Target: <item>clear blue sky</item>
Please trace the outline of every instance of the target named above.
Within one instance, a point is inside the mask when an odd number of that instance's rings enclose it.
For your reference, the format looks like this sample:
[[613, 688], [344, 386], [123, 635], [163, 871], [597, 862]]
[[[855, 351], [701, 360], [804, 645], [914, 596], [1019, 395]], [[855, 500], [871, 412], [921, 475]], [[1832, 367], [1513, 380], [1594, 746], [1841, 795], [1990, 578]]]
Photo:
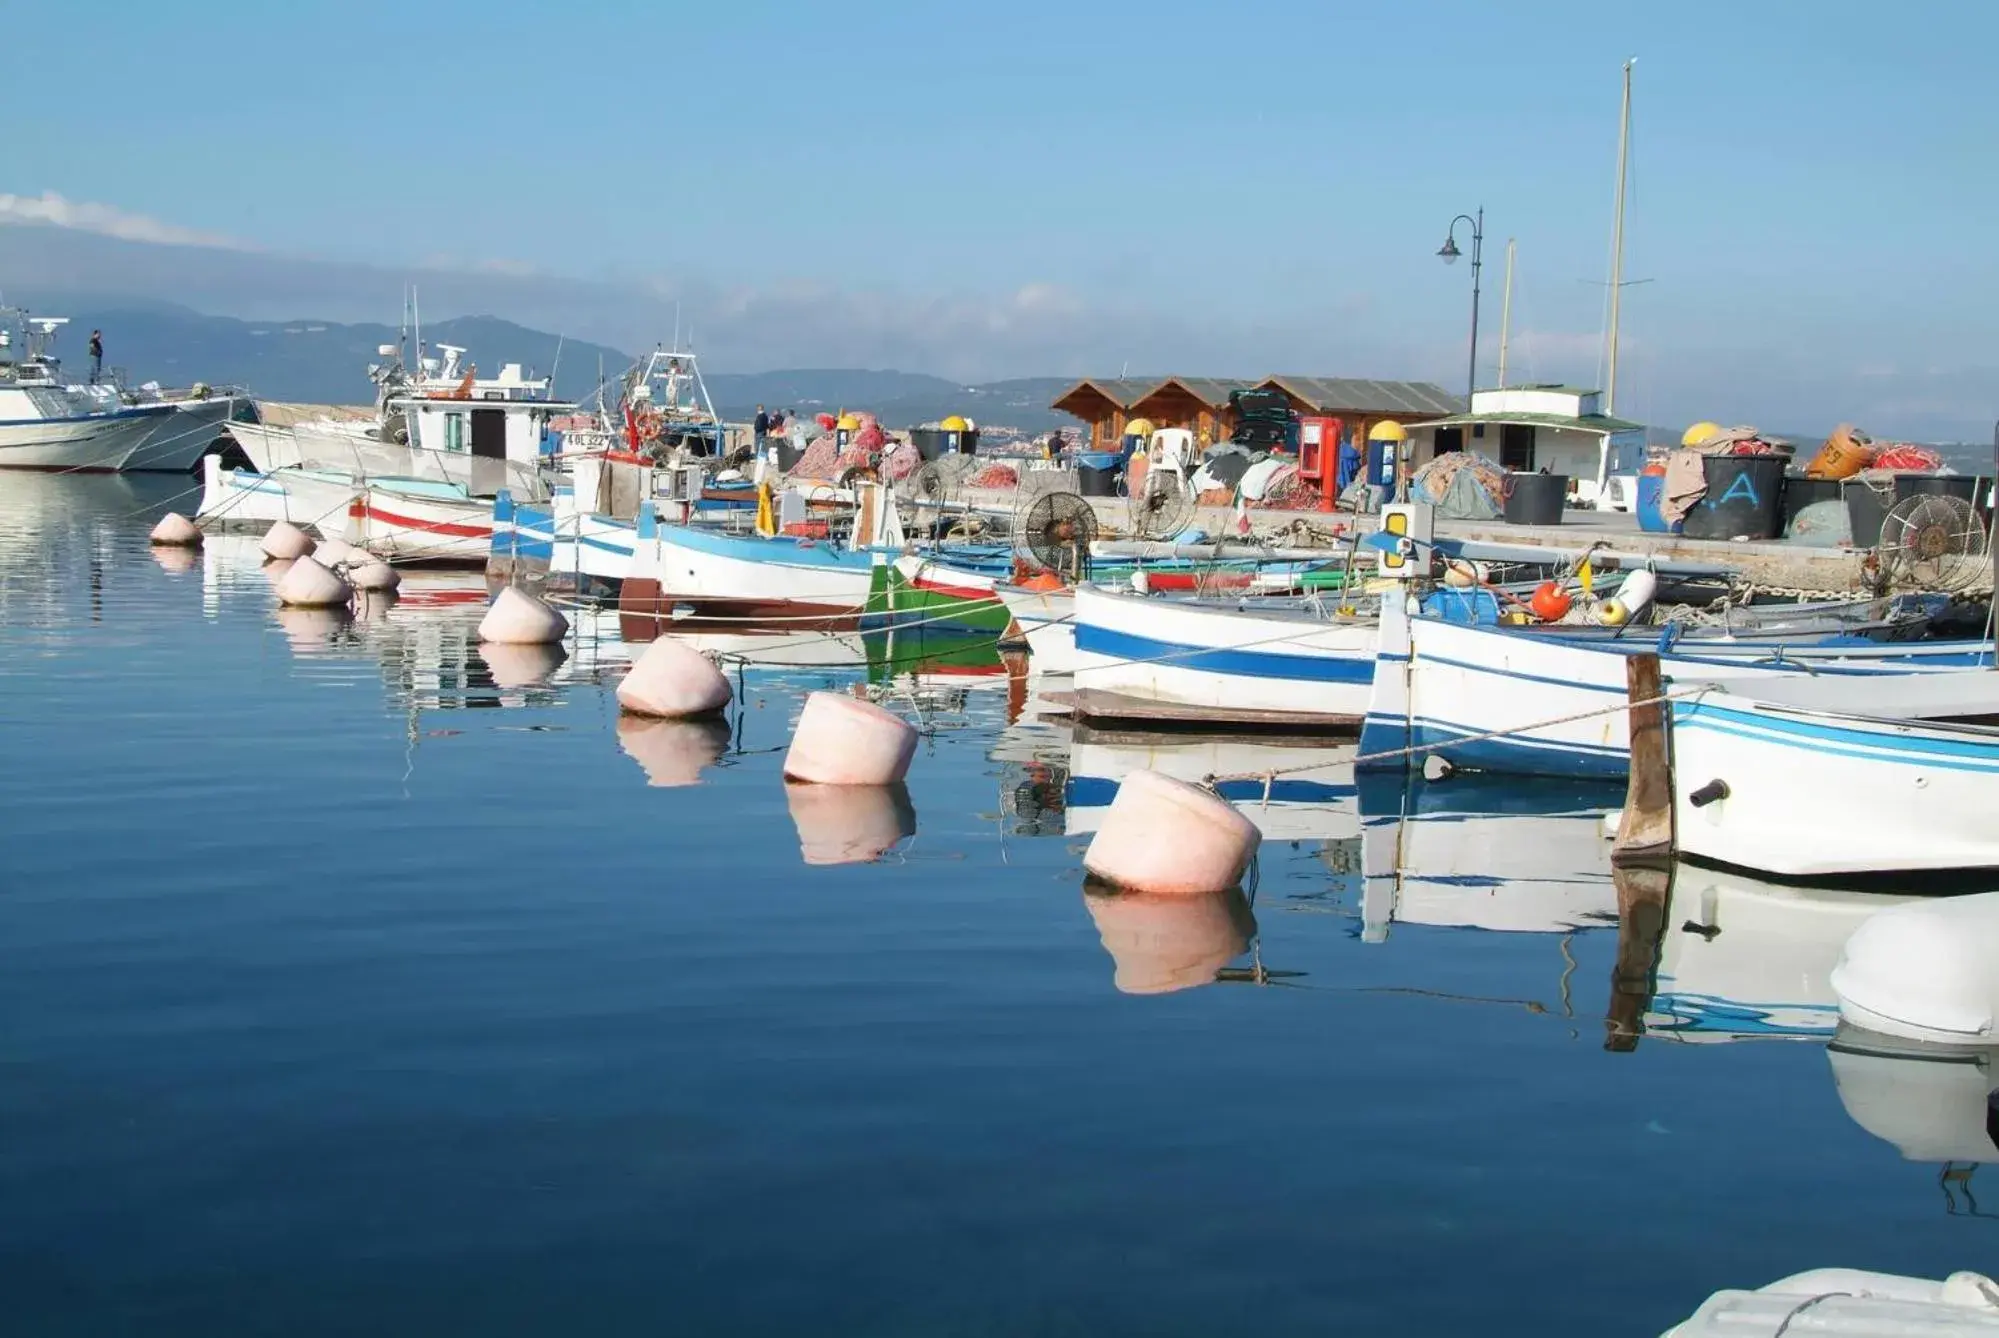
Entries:
[[1496, 351], [1501, 258], [1509, 234], [1521, 250], [1516, 321], [1533, 374], [1570, 374], [1598, 328], [1608, 237], [1620, 61], [1639, 56], [1629, 243], [1627, 316], [1635, 373], [1680, 349], [1752, 350], [1778, 379], [1816, 368], [1954, 376], [1992, 364], [1999, 89], [1990, 75], [1999, 5], [1787, 0], [1642, 5], [1589, 2], [1230, 3], [632, 3], [211, 3], [183, 6], [100, 0], [62, 21], [62, 40], [7, 42], [0, 63], [14, 115], [0, 192], [53, 192], [302, 255], [395, 264], [441, 255], [591, 277], [673, 276], [759, 291], [796, 282], [913, 294], [1004, 294], [1051, 284], [1084, 306], [1134, 313], [1215, 311], [1246, 328], [1323, 320], [1388, 332], [1444, 376], [1465, 324], [1469, 274], [1433, 258], [1450, 215], [1485, 205], [1488, 222], [1486, 357]]

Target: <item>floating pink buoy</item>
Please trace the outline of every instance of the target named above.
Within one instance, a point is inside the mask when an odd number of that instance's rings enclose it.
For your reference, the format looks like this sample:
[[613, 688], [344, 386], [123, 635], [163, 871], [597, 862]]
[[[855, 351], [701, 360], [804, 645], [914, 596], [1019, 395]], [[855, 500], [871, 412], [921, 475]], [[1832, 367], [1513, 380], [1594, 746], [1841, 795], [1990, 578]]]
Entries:
[[788, 781], [785, 786], [787, 804], [798, 831], [802, 861], [809, 866], [872, 862], [916, 830], [916, 815], [905, 785], [808, 784]]
[[649, 786], [669, 789], [699, 784], [702, 772], [721, 758], [732, 736], [726, 722], [713, 718], [671, 720], [624, 713], [615, 722], [619, 747], [642, 767]]
[[182, 548], [199, 547], [203, 542], [203, 533], [188, 518], [177, 512], [168, 512], [156, 525], [150, 533], [150, 544], [161, 547]]
[[1238, 885], [1260, 843], [1260, 832], [1249, 819], [1209, 790], [1141, 768], [1126, 775], [1085, 855], [1086, 870], [1118, 886], [1142, 892], [1182, 894], [1211, 892]]
[[351, 568], [347, 574], [348, 581], [355, 589], [373, 592], [392, 592], [399, 588], [401, 575], [388, 563], [364, 554], [365, 561]]
[[1115, 963], [1114, 984], [1119, 991], [1130, 994], [1160, 994], [1210, 984], [1230, 961], [1246, 951], [1257, 924], [1240, 890], [1232, 888], [1190, 895], [1119, 891], [1102, 894], [1086, 888], [1084, 900], [1104, 947]]
[[351, 567], [374, 561], [373, 555], [337, 537], [321, 539], [316, 546], [313, 555], [321, 564], [330, 568], [343, 563]]
[[281, 561], [302, 558], [314, 552], [316, 542], [300, 528], [286, 521], [279, 521], [273, 525], [263, 538], [261, 548], [267, 557]]
[[558, 610], [539, 598], [525, 593], [512, 585], [502, 588], [480, 623], [477, 634], [480, 641], [514, 644], [543, 644], [560, 641], [568, 631], [568, 621]]
[[277, 594], [282, 604], [302, 608], [323, 608], [347, 604], [354, 594], [346, 581], [310, 556], [301, 556], [293, 562], [277, 585]]
[[808, 695], [783, 765], [786, 780], [823, 784], [858, 785], [889, 785], [905, 779], [917, 744], [917, 730], [898, 716], [874, 704], [832, 692], [820, 691]]
[[617, 688], [617, 700], [624, 710], [648, 717], [677, 718], [707, 715], [724, 709], [733, 695], [727, 678], [708, 657], [669, 636], [661, 636], [645, 648]]

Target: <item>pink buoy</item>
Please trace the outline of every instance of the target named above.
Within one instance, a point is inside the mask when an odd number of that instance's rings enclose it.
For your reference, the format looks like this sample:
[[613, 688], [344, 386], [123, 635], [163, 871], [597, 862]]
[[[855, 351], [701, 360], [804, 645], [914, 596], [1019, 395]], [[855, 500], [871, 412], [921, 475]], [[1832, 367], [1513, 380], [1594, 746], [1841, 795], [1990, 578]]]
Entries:
[[301, 558], [311, 554], [316, 546], [314, 540], [301, 529], [287, 521], [279, 521], [273, 525], [264, 537], [261, 546], [262, 550], [267, 557], [281, 561]]
[[874, 704], [833, 692], [819, 691], [808, 695], [784, 762], [783, 773], [787, 780], [821, 784], [886, 786], [905, 779], [918, 741], [917, 731], [902, 718]]
[[337, 537], [320, 539], [312, 555], [323, 565], [331, 568], [339, 564], [346, 564], [351, 567], [374, 561], [373, 555]]
[[150, 533], [150, 543], [156, 546], [174, 548], [186, 548], [199, 547], [203, 542], [203, 533], [188, 518], [177, 512], [168, 512], [156, 525]]
[[1126, 774], [1086, 852], [1083, 863], [1089, 872], [1117, 886], [1143, 892], [1181, 894], [1212, 892], [1238, 885], [1260, 843], [1260, 832], [1249, 819], [1209, 790], [1142, 768]]
[[480, 641], [516, 644], [543, 644], [560, 641], [568, 632], [568, 621], [560, 612], [544, 601], [512, 586], [502, 588], [480, 623], [477, 634]]
[[566, 660], [566, 651], [560, 643], [536, 644], [489, 642], [480, 643], [479, 654], [492, 676], [495, 686], [507, 690], [515, 690], [545, 684], [554, 672]]
[[1086, 889], [1085, 904], [1114, 963], [1114, 987], [1129, 995], [1166, 993], [1210, 984], [1230, 961], [1245, 952], [1256, 929], [1254, 917], [1240, 890], [1233, 888], [1190, 895], [1119, 891], [1106, 894]]
[[616, 725], [619, 747], [640, 766], [650, 787], [677, 788], [699, 784], [704, 770], [719, 761], [727, 747], [731, 736], [728, 724], [720, 719], [667, 719], [627, 714], [619, 716]]
[[347, 604], [352, 597], [352, 590], [343, 579], [310, 556], [301, 556], [293, 562], [277, 585], [277, 595], [283, 605], [302, 608], [323, 608]]
[[675, 718], [709, 715], [726, 708], [733, 695], [728, 679], [708, 657], [669, 636], [662, 636], [645, 647], [616, 690], [617, 699], [623, 710], [648, 717]]
[[803, 863], [816, 866], [872, 862], [916, 830], [916, 815], [905, 785], [814, 784], [786, 782], [786, 801], [798, 833]]
[[365, 561], [351, 568], [347, 574], [348, 581], [355, 589], [372, 592], [393, 592], [400, 586], [401, 575], [389, 563], [364, 555]]

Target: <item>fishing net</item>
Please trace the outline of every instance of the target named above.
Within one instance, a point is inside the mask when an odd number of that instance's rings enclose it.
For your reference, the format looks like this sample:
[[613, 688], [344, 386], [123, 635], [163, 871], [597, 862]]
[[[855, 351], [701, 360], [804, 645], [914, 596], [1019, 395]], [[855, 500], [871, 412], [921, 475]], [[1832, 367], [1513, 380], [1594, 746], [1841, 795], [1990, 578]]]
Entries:
[[1021, 479], [1019, 473], [1013, 466], [1003, 463], [992, 463], [974, 474], [967, 480], [967, 487], [979, 489], [1005, 489], [1017, 487]]
[[1311, 509], [1317, 506], [1318, 500], [1315, 486], [1300, 473], [1296, 465], [1287, 463], [1272, 472], [1264, 482], [1261, 496], [1250, 499], [1250, 506], [1266, 509]]
[[921, 455], [912, 443], [904, 442], [896, 445], [884, 456], [882, 467], [884, 476], [893, 481], [899, 481], [911, 475], [921, 464]]
[[1508, 487], [1505, 471], [1494, 461], [1475, 452], [1453, 451], [1440, 455], [1416, 473], [1411, 482], [1411, 496], [1434, 505], [1439, 516], [1451, 519], [1484, 520], [1496, 519], [1503, 514]]

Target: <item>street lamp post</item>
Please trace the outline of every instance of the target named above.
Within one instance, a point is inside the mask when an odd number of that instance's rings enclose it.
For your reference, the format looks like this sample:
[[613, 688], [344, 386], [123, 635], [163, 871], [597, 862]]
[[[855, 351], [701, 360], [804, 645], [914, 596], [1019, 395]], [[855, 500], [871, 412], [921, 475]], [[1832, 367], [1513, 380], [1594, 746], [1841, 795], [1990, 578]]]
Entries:
[[1467, 222], [1471, 228], [1471, 270], [1473, 282], [1467, 400], [1467, 409], [1476, 387], [1476, 359], [1479, 325], [1480, 275], [1482, 263], [1483, 213], [1482, 205], [1474, 215], [1459, 214], [1449, 224], [1446, 241], [1437, 254], [1447, 265], [1455, 262], [1462, 254], [1455, 241], [1455, 226], [1458, 221]]

